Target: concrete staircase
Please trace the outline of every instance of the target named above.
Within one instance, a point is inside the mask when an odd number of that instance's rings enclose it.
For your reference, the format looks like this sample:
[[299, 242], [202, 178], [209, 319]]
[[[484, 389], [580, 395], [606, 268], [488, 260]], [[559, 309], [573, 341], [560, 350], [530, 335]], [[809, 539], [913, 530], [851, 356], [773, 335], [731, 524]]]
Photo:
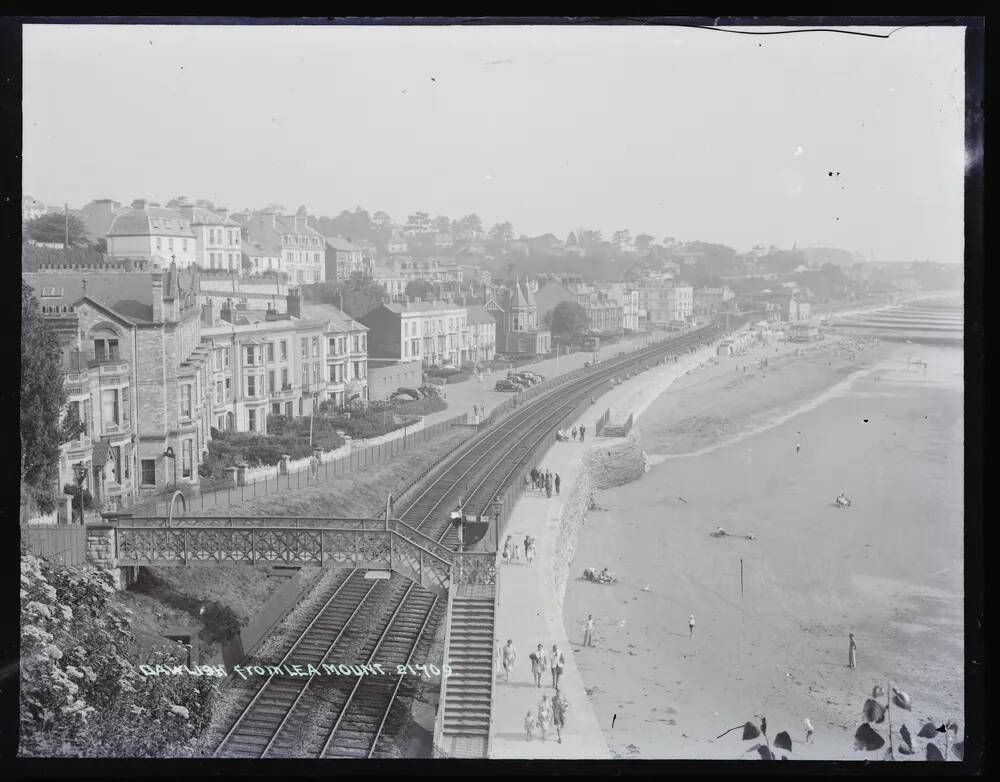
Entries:
[[453, 599], [447, 648], [444, 656], [452, 669], [452, 675], [447, 678], [442, 730], [444, 740], [454, 751], [460, 747], [462, 756], [486, 757], [490, 730], [493, 683], [495, 610], [493, 597], [455, 597]]
[[625, 424], [615, 424], [617, 425], [606, 424], [602, 429], [599, 436], [602, 437], [624, 437], [626, 434]]

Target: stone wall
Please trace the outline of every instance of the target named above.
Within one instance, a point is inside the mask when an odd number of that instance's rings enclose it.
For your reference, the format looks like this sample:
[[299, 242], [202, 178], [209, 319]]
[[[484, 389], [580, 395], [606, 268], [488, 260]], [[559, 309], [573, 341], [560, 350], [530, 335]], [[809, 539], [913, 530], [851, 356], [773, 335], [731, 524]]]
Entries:
[[645, 455], [641, 447], [638, 429], [633, 429], [625, 439], [592, 445], [583, 457], [583, 462], [564, 502], [556, 540], [556, 551], [552, 566], [550, 586], [561, 610], [569, 574], [569, 568], [575, 552], [578, 535], [592, 501], [599, 491], [626, 484], [640, 477], [645, 472]]

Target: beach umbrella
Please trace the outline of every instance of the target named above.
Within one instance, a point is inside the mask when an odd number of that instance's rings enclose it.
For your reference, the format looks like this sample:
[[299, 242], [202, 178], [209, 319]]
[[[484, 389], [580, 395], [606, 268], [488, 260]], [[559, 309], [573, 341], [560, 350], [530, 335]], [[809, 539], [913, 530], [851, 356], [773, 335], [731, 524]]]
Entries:
[[926, 747], [926, 760], [931, 761], [943, 761], [944, 758], [936, 744], [932, 743], [928, 743]]
[[792, 742], [790, 736], [787, 732], [783, 731], [777, 734], [774, 739], [774, 746], [777, 748], [792, 751]]
[[855, 735], [855, 749], [861, 751], [874, 751], [880, 749], [885, 743], [884, 739], [865, 722], [861, 724]]
[[885, 718], [885, 706], [870, 698], [866, 700], [863, 709], [863, 716], [866, 722], [882, 723]]
[[908, 711], [912, 710], [911, 698], [908, 694], [893, 687], [892, 690], [892, 702], [899, 707]]

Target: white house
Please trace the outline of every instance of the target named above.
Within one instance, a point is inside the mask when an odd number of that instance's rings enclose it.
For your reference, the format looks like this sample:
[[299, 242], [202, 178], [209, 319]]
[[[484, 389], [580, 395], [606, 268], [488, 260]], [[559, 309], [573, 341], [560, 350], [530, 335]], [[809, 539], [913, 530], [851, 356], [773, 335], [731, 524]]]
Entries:
[[166, 268], [173, 261], [180, 268], [196, 265], [198, 261], [196, 239], [190, 220], [178, 210], [165, 208], [142, 199], [136, 199], [130, 208], [116, 215], [108, 232], [107, 241], [108, 247], [107, 254], [109, 258], [128, 258], [149, 260], [161, 268]]

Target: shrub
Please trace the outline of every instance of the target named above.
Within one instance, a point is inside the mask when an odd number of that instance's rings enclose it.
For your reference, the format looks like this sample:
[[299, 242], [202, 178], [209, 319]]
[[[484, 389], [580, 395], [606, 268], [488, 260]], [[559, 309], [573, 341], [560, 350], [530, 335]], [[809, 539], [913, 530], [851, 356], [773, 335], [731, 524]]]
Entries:
[[438, 397], [432, 397], [406, 402], [395, 402], [391, 404], [393, 408], [399, 415], [427, 415], [433, 413], [438, 412], [447, 408], [447, 403], [442, 399]]
[[460, 371], [446, 377], [445, 382], [448, 384], [460, 383], [470, 379], [473, 376], [468, 372], [462, 372]]
[[432, 366], [425, 371], [425, 375], [432, 377], [448, 378], [455, 375], [462, 374], [462, 370], [458, 369], [445, 369]]

